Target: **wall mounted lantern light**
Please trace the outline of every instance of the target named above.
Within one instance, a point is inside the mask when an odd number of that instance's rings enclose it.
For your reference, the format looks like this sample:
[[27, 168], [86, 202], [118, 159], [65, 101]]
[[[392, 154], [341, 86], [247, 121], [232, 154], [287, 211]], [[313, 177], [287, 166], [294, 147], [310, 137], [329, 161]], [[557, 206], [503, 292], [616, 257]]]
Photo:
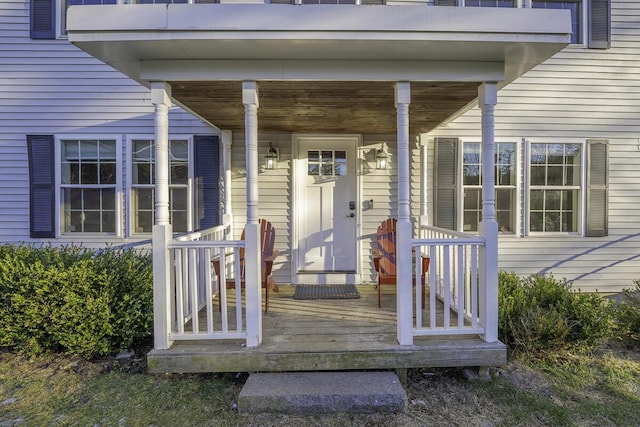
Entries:
[[389, 158], [389, 157], [386, 151], [384, 144], [381, 144], [381, 148], [375, 150], [376, 169], [380, 170], [384, 170], [388, 168]]
[[266, 155], [265, 156], [265, 169], [271, 169], [269, 170], [276, 169], [276, 168], [278, 160], [278, 152], [276, 148], [274, 148], [272, 143], [270, 141], [269, 145], [269, 149]]

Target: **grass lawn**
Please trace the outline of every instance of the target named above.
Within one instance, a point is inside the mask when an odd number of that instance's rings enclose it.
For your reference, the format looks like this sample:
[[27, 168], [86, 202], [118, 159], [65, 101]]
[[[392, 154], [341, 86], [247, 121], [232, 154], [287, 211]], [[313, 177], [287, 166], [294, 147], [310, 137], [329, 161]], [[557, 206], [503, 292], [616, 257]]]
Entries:
[[292, 416], [276, 414], [244, 415], [235, 410], [234, 404], [247, 375], [149, 375], [145, 373], [143, 359], [122, 365], [112, 359], [90, 363], [61, 356], [28, 358], [9, 352], [0, 352], [0, 426], [312, 426], [430, 426], [640, 426], [640, 350], [607, 347], [591, 355], [562, 354], [540, 359], [519, 357], [511, 360], [508, 365], [494, 369], [490, 380], [468, 380], [459, 369], [411, 369], [406, 387], [409, 398], [409, 410], [403, 414], [337, 414], [318, 416]]

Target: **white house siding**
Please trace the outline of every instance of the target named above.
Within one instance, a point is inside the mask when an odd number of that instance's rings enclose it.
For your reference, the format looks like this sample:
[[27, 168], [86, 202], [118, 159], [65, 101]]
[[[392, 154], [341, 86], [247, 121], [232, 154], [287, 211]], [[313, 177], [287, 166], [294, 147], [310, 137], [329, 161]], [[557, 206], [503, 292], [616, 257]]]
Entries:
[[[149, 90], [141, 86], [81, 51], [65, 40], [32, 40], [29, 36], [29, 0], [3, 0], [0, 6], [0, 242], [35, 242], [29, 239], [29, 180], [26, 134], [69, 135], [117, 135], [124, 142], [128, 136], [141, 135], [148, 137], [154, 135], [154, 119]], [[175, 108], [170, 111], [170, 134], [206, 134], [216, 131], [184, 111]], [[102, 245], [107, 241], [118, 244], [148, 239], [144, 236], [129, 239], [100, 237], [89, 238], [76, 235], [58, 240], [65, 242], [84, 242], [86, 246]]]
[[[610, 49], [602, 50], [577, 47], [568, 47], [499, 92], [495, 115], [496, 137], [519, 141], [524, 138], [534, 141], [551, 141], [560, 142], [564, 139], [581, 139], [596, 138], [609, 140], [609, 206], [608, 215], [609, 236], [600, 238], [590, 238], [564, 235], [558, 236], [529, 235], [501, 236], [499, 246], [500, 268], [525, 275], [536, 273], [551, 273], [556, 277], [574, 281], [574, 286], [585, 291], [615, 292], [633, 285], [633, 279], [640, 279], [640, 164], [640, 75], [638, 71], [640, 54], [640, 2], [629, 0], [614, 0], [612, 7], [612, 40]], [[478, 138], [480, 134], [480, 112], [476, 107], [446, 127], [433, 132], [432, 136], [470, 137]]]
[[[280, 252], [274, 263], [273, 274], [277, 283], [291, 283], [291, 261], [292, 257], [290, 244], [291, 238], [292, 190], [291, 172], [292, 168], [292, 136], [288, 133], [272, 133], [267, 134], [259, 133], [258, 162], [260, 166], [258, 187], [259, 217], [271, 222], [276, 231], [275, 249]], [[246, 162], [245, 137], [243, 132], [234, 132], [232, 138], [232, 209], [234, 217], [234, 239], [240, 239], [246, 220]], [[267, 153], [270, 141], [279, 151], [278, 169], [270, 170], [264, 170], [264, 155]]]

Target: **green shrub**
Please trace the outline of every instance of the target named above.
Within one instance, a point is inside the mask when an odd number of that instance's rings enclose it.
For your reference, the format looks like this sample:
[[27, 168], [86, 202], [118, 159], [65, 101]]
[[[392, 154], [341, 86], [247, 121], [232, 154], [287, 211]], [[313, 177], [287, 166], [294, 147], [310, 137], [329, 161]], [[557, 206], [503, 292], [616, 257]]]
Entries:
[[558, 280], [550, 276], [533, 276], [522, 279], [515, 274], [500, 271], [499, 276], [499, 338], [514, 351], [530, 353], [570, 348], [590, 349], [599, 345], [610, 336], [611, 328], [611, 316], [606, 299], [595, 293], [574, 292], [565, 280]]
[[152, 336], [152, 272], [150, 256], [123, 249], [109, 249], [96, 251], [74, 246], [55, 248], [51, 246], [40, 247], [3, 245], [0, 249], [0, 345], [30, 353], [61, 351], [89, 358], [114, 352], [137, 344]]
[[627, 288], [622, 291], [622, 297], [619, 303], [613, 304], [613, 314], [615, 322], [617, 336], [624, 340], [640, 341], [640, 281], [634, 281], [635, 288]]

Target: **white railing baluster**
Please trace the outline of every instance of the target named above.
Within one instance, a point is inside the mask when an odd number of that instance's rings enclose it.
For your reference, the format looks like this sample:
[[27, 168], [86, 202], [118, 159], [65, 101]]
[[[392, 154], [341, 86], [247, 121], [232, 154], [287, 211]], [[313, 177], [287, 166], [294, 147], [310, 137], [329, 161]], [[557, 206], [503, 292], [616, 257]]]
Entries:
[[214, 332], [213, 315], [213, 297], [212, 288], [213, 290], [212, 275], [213, 275], [212, 268], [210, 260], [212, 259], [212, 248], [204, 248], [204, 259], [202, 263], [204, 266], [204, 278], [206, 311], [207, 329], [207, 333], [211, 334]]
[[430, 319], [429, 328], [435, 329], [437, 325], [436, 324], [437, 315], [436, 294], [437, 294], [436, 287], [436, 282], [439, 270], [437, 268], [437, 263], [433, 261], [439, 262], [439, 259], [437, 257], [437, 249], [435, 245], [430, 245], [430, 251], [431, 265], [437, 269], [434, 271], [432, 270], [429, 275], [429, 289], [430, 287], [429, 298]]
[[190, 310], [192, 325], [192, 331], [195, 335], [199, 333], [199, 309], [197, 271], [198, 268], [197, 263], [197, 249], [187, 249], [188, 255], [189, 278], [188, 282], [190, 295]]
[[461, 328], [464, 326], [465, 304], [465, 274], [464, 270], [465, 264], [465, 258], [464, 256], [465, 246], [460, 245], [457, 249], [458, 254], [457, 255], [458, 260], [457, 264], [458, 268], [457, 274], [458, 280], [458, 299], [457, 304], [458, 310], [458, 327]]
[[221, 329], [223, 333], [229, 333], [228, 318], [227, 295], [227, 281], [228, 281], [226, 265], [226, 248], [220, 248], [218, 253], [218, 257], [220, 264], [219, 293], [219, 299], [221, 318]]
[[450, 328], [450, 299], [451, 281], [450, 258], [450, 246], [448, 245], [443, 246], [444, 250], [444, 306], [443, 310], [444, 326], [445, 330]]
[[[235, 280], [236, 302], [236, 326], [238, 330], [242, 330], [243, 326], [242, 305], [241, 278], [242, 277], [241, 266], [239, 262], [234, 263], [235, 268], [234, 275]], [[234, 253], [234, 258], [239, 261], [240, 258], [240, 248], [235, 248]]]
[[478, 314], [479, 316], [478, 308], [479, 310], [478, 303], [478, 245], [473, 245], [471, 249], [472, 253], [472, 257], [471, 280], [472, 284], [471, 289], [471, 305], [472, 327], [477, 329], [478, 325]]
[[182, 253], [183, 251], [179, 249], [174, 251], [175, 266], [176, 274], [175, 272], [176, 281], [175, 285], [176, 293], [176, 304], [175, 302], [176, 309], [177, 325], [177, 329], [180, 334], [184, 333], [184, 316], [183, 293], [184, 286], [183, 285], [184, 276], [182, 271], [184, 264], [182, 261]]

